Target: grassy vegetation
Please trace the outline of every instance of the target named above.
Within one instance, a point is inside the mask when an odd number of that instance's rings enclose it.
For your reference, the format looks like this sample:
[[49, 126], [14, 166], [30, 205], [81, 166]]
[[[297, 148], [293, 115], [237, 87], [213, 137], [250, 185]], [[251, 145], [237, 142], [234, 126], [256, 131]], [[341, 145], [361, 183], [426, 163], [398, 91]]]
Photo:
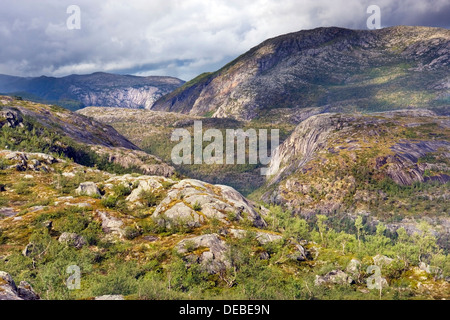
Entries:
[[[167, 247], [166, 241], [153, 245], [143, 245], [136, 241], [141, 234], [135, 227], [127, 227], [125, 236], [127, 241], [117, 242], [99, 241], [101, 234], [98, 224], [90, 220], [85, 212], [78, 210], [65, 210], [53, 215], [53, 220], [58, 216], [55, 231], [77, 232], [89, 239], [90, 247], [78, 250], [61, 244], [39, 224], [50, 216], [41, 216], [35, 221], [36, 228], [29, 239], [34, 245], [30, 257], [23, 257], [20, 252], [11, 253], [6, 261], [0, 259], [0, 269], [9, 272], [14, 278], [28, 280], [44, 299], [77, 299], [108, 294], [121, 294], [134, 299], [348, 299], [378, 299], [378, 290], [363, 292], [359, 290], [365, 287], [365, 270], [372, 264], [371, 257], [377, 254], [383, 254], [398, 260], [382, 270], [382, 276], [388, 280], [389, 287], [382, 291], [382, 299], [405, 299], [424, 297], [414, 284], [418, 280], [411, 276], [411, 270], [421, 262], [429, 263], [441, 269], [444, 277], [450, 274], [450, 260], [436, 244], [436, 240], [425, 223], [421, 225], [422, 234], [408, 236], [403, 229], [398, 230], [395, 238], [387, 237], [385, 228], [381, 223], [373, 234], [363, 222], [358, 234], [334, 229], [326, 217], [318, 216], [316, 222], [307, 222], [278, 207], [271, 207], [268, 219], [270, 230], [283, 233], [283, 240], [261, 246], [251, 232], [241, 239], [226, 237], [229, 248], [227, 255], [231, 266], [222, 274], [208, 274], [197, 264], [187, 265], [179, 255]], [[361, 280], [356, 279], [357, 285], [339, 285], [323, 288], [314, 285], [315, 275], [323, 275], [332, 270], [339, 269], [343, 270], [354, 257], [361, 261]], [[310, 241], [309, 249], [317, 253], [313, 260], [302, 262], [285, 260], [291, 238]], [[70, 292], [65, 285], [68, 275], [64, 272], [68, 265], [78, 265], [82, 271], [82, 289]], [[269, 252], [269, 260], [263, 260], [255, 252]], [[439, 287], [444, 282], [434, 282], [430, 274], [426, 281]], [[434, 296], [438, 299], [443, 292], [436, 291]]]
[[72, 160], [79, 164], [90, 167], [95, 167], [101, 170], [121, 174], [137, 172], [137, 168], [125, 168], [109, 161], [108, 156], [101, 156], [91, 150], [88, 146], [78, 143], [67, 137], [57, 133], [53, 130], [45, 127], [32, 118], [24, 115], [23, 127], [11, 128], [7, 126], [0, 128], [0, 148], [16, 151], [44, 153], [51, 154], [55, 156]]

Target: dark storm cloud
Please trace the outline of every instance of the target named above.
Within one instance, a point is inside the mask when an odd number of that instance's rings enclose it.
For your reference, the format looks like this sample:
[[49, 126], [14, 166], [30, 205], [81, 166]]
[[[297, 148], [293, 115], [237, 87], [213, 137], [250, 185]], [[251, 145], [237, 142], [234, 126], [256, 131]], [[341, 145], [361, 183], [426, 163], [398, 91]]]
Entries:
[[[146, 0], [120, 1], [111, 0], [99, 1], [77, 0], [65, 1], [45, 0], [3, 0], [0, 15], [0, 73], [27, 76], [47, 75], [61, 76], [73, 73], [88, 73], [99, 71], [147, 75], [170, 75], [180, 77], [187, 80], [202, 72], [215, 70], [237, 56], [268, 38], [290, 32], [324, 26], [336, 26], [360, 29], [366, 29], [367, 9], [370, 4], [378, 5], [382, 11], [382, 26], [403, 25], [419, 25], [449, 28], [450, 4], [448, 0], [431, 0], [427, 1], [407, 0], [394, 1], [380, 0], [340, 0], [332, 1], [310, 0]], [[66, 21], [69, 16], [65, 11], [71, 3], [81, 7], [81, 30], [67, 30]]]

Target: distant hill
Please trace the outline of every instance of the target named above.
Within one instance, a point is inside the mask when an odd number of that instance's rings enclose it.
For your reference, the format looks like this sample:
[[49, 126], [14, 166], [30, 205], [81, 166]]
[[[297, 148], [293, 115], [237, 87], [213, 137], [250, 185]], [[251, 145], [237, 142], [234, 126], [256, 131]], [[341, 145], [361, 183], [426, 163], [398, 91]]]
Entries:
[[180, 79], [169, 77], [141, 77], [126, 75], [119, 75], [103, 73], [96, 73], [89, 75], [72, 75], [61, 78], [46, 77], [44, 76], [36, 78], [26, 78], [4, 75], [0, 75], [0, 92], [4, 94], [17, 95], [37, 102], [54, 103], [72, 110], [76, 110], [88, 106], [95, 106], [149, 109], [157, 99], [181, 86], [184, 82]]
[[223, 118], [229, 117], [241, 120], [261, 119], [274, 114], [285, 115], [298, 113], [301, 109], [314, 107], [324, 111], [352, 112], [357, 111], [384, 111], [408, 108], [428, 108], [448, 115], [450, 104], [450, 30], [437, 28], [402, 26], [373, 31], [362, 31], [337, 28], [322, 28], [283, 35], [266, 41], [254, 48], [216, 72], [204, 74], [158, 100], [152, 110], [179, 112], [187, 114]]

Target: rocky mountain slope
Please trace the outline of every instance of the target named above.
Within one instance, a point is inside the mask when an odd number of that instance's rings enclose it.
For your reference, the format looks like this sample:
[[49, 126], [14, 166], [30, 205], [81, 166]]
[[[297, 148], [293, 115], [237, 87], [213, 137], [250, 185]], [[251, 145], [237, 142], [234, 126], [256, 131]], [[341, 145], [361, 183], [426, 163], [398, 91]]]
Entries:
[[[91, 107], [78, 110], [78, 114], [84, 115], [106, 124], [110, 125], [143, 150], [160, 158], [167, 163], [172, 163], [171, 155], [172, 149], [177, 143], [171, 141], [171, 136], [174, 130], [182, 128], [192, 131], [194, 121], [202, 121], [204, 130], [213, 129], [238, 129], [245, 128], [246, 123], [230, 119], [210, 119], [177, 113], [173, 113], [148, 110], [133, 110], [117, 108], [103, 108]], [[264, 184], [264, 179], [260, 174], [259, 166], [219, 165], [210, 166], [198, 165], [175, 165], [177, 172], [192, 178], [206, 181], [215, 184], [225, 184], [235, 188], [244, 194], [249, 194], [256, 188]], [[294, 125], [283, 125], [288, 127], [287, 133], [294, 129]], [[275, 126], [265, 124], [263, 128]]]
[[447, 247], [450, 231], [449, 208], [450, 164], [450, 125], [449, 118], [444, 116], [438, 117], [430, 110], [407, 110], [367, 115], [325, 114], [314, 116], [301, 123], [277, 151], [271, 163], [272, 175], [269, 179], [267, 185], [258, 192], [266, 202], [285, 205], [295, 213], [307, 217], [324, 214], [336, 217], [364, 215], [370, 221], [384, 221], [392, 231], [404, 225], [409, 232], [417, 231], [418, 220], [425, 219], [434, 225], [436, 234], [441, 236], [441, 244]]
[[408, 107], [433, 108], [443, 113], [448, 113], [449, 103], [450, 31], [445, 29], [418, 27], [393, 27], [375, 31], [358, 31], [336, 28], [323, 28], [289, 34], [268, 40], [251, 50], [216, 72], [202, 75], [165, 96], [155, 103], [153, 110], [177, 112], [199, 116], [228, 117], [244, 120], [266, 117], [274, 112], [285, 115], [294, 114], [303, 108], [316, 108], [320, 111], [380, 111], [400, 109]]
[[[428, 298], [439, 299], [448, 297], [450, 266], [447, 257], [437, 249], [434, 238], [425, 228], [421, 237], [400, 234], [403, 242], [395, 243], [378, 231], [376, 236], [366, 235], [363, 242], [350, 234], [308, 226], [307, 222], [275, 208], [269, 210], [246, 199], [232, 188], [190, 179], [181, 179], [135, 174], [118, 175], [82, 166], [71, 161], [46, 154], [1, 150], [0, 156], [0, 300], [73, 299], [194, 299], [327, 299], [338, 298], [372, 299], [380, 297], [380, 290], [367, 289], [366, 280], [372, 275], [366, 270], [371, 264], [382, 268], [382, 297], [388, 299]], [[72, 291], [67, 285], [70, 273], [75, 267], [80, 269], [80, 288]], [[426, 254], [419, 250], [427, 246]]]
[[0, 96], [0, 127], [5, 133], [0, 139], [3, 148], [8, 148], [14, 150], [45, 152], [50, 152], [64, 155], [80, 163], [88, 165], [98, 165], [102, 164], [104, 168], [113, 166], [126, 169], [137, 169], [146, 174], [155, 174], [170, 176], [175, 172], [174, 168], [164, 163], [158, 158], [142, 151], [135, 145], [121, 135], [112, 127], [60, 107], [40, 104], [4, 96]]
[[44, 77], [32, 78], [24, 78], [0, 75], [0, 93], [16, 94], [39, 102], [54, 103], [73, 110], [89, 106], [117, 107], [128, 108], [142, 108], [149, 109], [159, 98], [181, 86], [184, 82], [178, 79], [169, 77], [141, 77], [124, 75], [118, 75], [103, 73], [96, 73], [89, 75], [73, 75], [61, 78]]

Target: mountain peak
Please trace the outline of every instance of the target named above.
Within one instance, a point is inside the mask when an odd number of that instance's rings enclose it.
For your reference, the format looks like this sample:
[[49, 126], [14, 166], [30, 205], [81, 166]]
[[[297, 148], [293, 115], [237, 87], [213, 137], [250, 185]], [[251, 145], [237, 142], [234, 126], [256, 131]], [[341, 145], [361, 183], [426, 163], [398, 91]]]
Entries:
[[[300, 31], [269, 39], [249, 51], [216, 72], [199, 77], [157, 101], [154, 106], [154, 110], [179, 112], [195, 115], [211, 114], [219, 118], [230, 117], [241, 120], [249, 120], [261, 117], [271, 110], [284, 108], [292, 111], [312, 107], [328, 110], [345, 111], [381, 111], [399, 109], [410, 107], [444, 109], [449, 105], [444, 87], [448, 80], [449, 62], [450, 30], [435, 28], [402, 26], [372, 31], [353, 30], [334, 27]], [[424, 99], [424, 90], [428, 93], [428, 97]]]

